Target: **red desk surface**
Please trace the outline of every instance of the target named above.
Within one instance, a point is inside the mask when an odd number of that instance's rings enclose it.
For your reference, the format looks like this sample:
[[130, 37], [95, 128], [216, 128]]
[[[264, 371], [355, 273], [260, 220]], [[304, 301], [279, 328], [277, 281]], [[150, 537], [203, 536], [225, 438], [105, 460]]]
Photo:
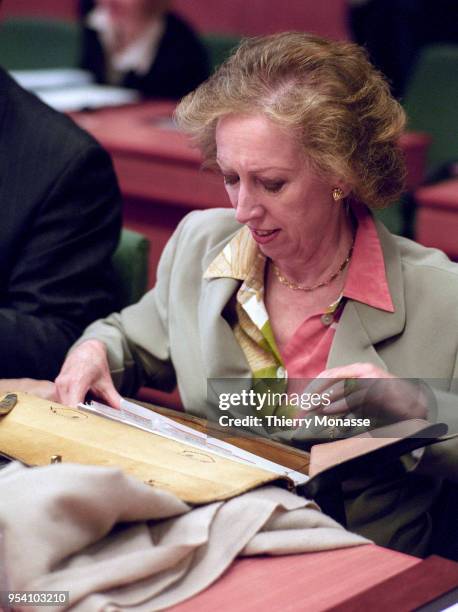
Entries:
[[403, 571], [421, 563], [419, 559], [372, 545], [359, 547], [290, 556], [247, 558], [238, 559], [218, 581], [201, 593], [181, 604], [170, 609], [176, 612], [216, 612], [252, 612], [263, 609], [272, 612], [280, 611], [285, 612], [303, 610], [314, 612], [328, 610], [337, 605]]
[[150, 241], [150, 264], [149, 287], [154, 286], [158, 261], [165, 245], [179, 222], [190, 210], [217, 207], [228, 207], [229, 204], [221, 178], [211, 171], [201, 169], [201, 157], [197, 150], [193, 149], [184, 135], [170, 126], [174, 103], [166, 102], [148, 102], [144, 104], [89, 112], [75, 113], [71, 115], [78, 124], [89, 132], [110, 152], [124, 198], [124, 225], [147, 236]]
[[404, 153], [407, 170], [406, 186], [409, 191], [414, 190], [422, 184], [425, 178], [425, 174], [428, 149], [431, 143], [432, 139], [428, 134], [416, 132], [406, 132], [401, 137], [399, 143]]
[[458, 178], [455, 178], [446, 180], [433, 184], [425, 186], [417, 190], [415, 194], [416, 201], [419, 207], [423, 207], [448, 210], [458, 213]]
[[185, 135], [172, 127], [170, 119], [175, 105], [169, 102], [147, 102], [140, 105], [71, 114], [76, 122], [94, 136], [111, 153], [123, 195], [127, 198], [140, 198], [154, 202], [167, 203], [190, 210], [194, 208], [206, 208], [218, 206], [229, 206], [221, 178], [211, 171], [201, 169], [202, 160], [199, 152], [191, 147]]
[[451, 259], [458, 260], [458, 245], [457, 241], [458, 231], [458, 180], [456, 178], [419, 188], [415, 193], [415, 197], [418, 207], [415, 228], [415, 239], [425, 246], [438, 248], [444, 251]]

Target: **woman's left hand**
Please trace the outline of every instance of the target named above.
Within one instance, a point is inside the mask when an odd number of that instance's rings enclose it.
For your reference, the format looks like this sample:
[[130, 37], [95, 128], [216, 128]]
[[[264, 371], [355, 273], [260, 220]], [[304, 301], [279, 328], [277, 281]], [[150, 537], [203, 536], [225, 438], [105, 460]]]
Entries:
[[17, 391], [24, 392], [52, 401], [56, 401], [57, 397], [55, 386], [53, 382], [45, 380], [41, 380], [26, 378], [19, 379], [0, 379], [0, 393], [12, 392]]
[[397, 421], [417, 418], [426, 420], [428, 411], [428, 398], [422, 385], [415, 382], [399, 378], [370, 363], [354, 363], [348, 365], [325, 370], [320, 373], [307, 389], [307, 392], [324, 393], [329, 394], [330, 404], [319, 409], [323, 414], [330, 415], [346, 413], [356, 410], [363, 409], [364, 416], [376, 418], [385, 421]]

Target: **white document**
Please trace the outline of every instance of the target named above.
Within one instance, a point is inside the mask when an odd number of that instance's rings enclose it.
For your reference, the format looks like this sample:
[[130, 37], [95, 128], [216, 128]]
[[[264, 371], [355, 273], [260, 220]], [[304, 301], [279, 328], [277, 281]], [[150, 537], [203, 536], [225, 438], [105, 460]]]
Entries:
[[137, 91], [125, 88], [101, 85], [93, 83], [93, 77], [91, 73], [80, 69], [67, 68], [61, 69], [26, 70], [10, 71], [10, 75], [24, 88], [34, 93], [44, 102], [56, 110], [63, 112], [78, 111], [84, 109], [95, 109], [110, 106], [117, 106], [136, 102], [141, 98]]
[[91, 73], [82, 69], [72, 68], [57, 68], [55, 69], [21, 70], [10, 71], [10, 75], [24, 88], [30, 91], [36, 92], [42, 90], [80, 86], [89, 84], [93, 82], [93, 77]]
[[184, 443], [208, 452], [251, 466], [261, 468], [279, 475], [289, 477], [296, 486], [303, 484], [310, 478], [306, 475], [258, 456], [235, 446], [186, 426], [173, 420], [127, 400], [123, 399], [119, 410], [94, 401], [88, 404], [80, 404], [79, 408], [173, 440]]
[[92, 84], [78, 86], [53, 89], [45, 89], [37, 90], [36, 93], [41, 100], [56, 110], [63, 112], [77, 111], [85, 109], [94, 109], [112, 106], [118, 106], [137, 102], [140, 98], [139, 93], [134, 90], [123, 88]]

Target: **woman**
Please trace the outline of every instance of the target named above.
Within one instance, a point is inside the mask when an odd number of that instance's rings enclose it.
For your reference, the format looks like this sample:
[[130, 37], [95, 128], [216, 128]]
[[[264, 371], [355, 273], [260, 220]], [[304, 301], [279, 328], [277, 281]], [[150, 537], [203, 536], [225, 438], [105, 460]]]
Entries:
[[[229, 379], [241, 388], [253, 379], [271, 379], [290, 394], [304, 389], [304, 379], [316, 378], [311, 387], [335, 392], [332, 404], [317, 409], [323, 413], [348, 413], [349, 407], [336, 380], [426, 377], [439, 379], [438, 388], [450, 391], [458, 344], [456, 319], [448, 308], [458, 297], [458, 270], [441, 254], [389, 234], [383, 226], [375, 223], [367, 207], [379, 208], [396, 199], [402, 188], [404, 168], [396, 142], [404, 126], [404, 113], [358, 47], [293, 33], [246, 41], [212, 78], [182, 101], [177, 111], [178, 122], [195, 138], [207, 161], [219, 165], [233, 209], [195, 212], [184, 219], [166, 247], [159, 266], [157, 286], [137, 304], [88, 328], [80, 343], [69, 355], [55, 384], [62, 403], [77, 404], [89, 390], [116, 407], [121, 399], [114, 385], [129, 394], [144, 383], [163, 388], [173, 385], [176, 377], [186, 411], [205, 416], [217, 405], [218, 380]], [[401, 461], [389, 469], [358, 482], [344, 483], [348, 527], [393, 548], [420, 554], [427, 553], [431, 533], [429, 511], [441, 483], [416, 471], [407, 473]], [[399, 418], [427, 417], [427, 408], [416, 392], [405, 394], [405, 382], [388, 386], [381, 403]], [[450, 332], [438, 342], [441, 314], [435, 297], [442, 292]], [[282, 407], [268, 406], [270, 414]], [[437, 316], [430, 320], [433, 303]], [[456, 420], [453, 402], [449, 412]]]
[[145, 97], [155, 97], [179, 99], [196, 87], [209, 76], [209, 63], [206, 51], [201, 41], [187, 23], [173, 13], [167, 11], [169, 0], [85, 0], [80, 3], [81, 12], [84, 19], [84, 25], [82, 33], [82, 50], [81, 67], [92, 72], [98, 82], [121, 86], [138, 90]]

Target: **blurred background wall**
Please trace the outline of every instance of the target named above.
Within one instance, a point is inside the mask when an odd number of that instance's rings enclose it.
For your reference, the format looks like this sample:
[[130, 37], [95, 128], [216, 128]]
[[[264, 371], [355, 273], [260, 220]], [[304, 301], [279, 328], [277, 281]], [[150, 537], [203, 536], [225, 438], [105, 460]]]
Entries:
[[[315, 0], [272, 0], [174, 0], [173, 7], [191, 23], [198, 31], [232, 34], [252, 35], [267, 34], [277, 31], [294, 29], [315, 32], [328, 37], [340, 39], [348, 37], [346, 25], [347, 0], [327, 0], [323, 2]], [[75, 0], [4, 0], [2, 11], [3, 17], [26, 15], [67, 19], [74, 19], [77, 13]]]

